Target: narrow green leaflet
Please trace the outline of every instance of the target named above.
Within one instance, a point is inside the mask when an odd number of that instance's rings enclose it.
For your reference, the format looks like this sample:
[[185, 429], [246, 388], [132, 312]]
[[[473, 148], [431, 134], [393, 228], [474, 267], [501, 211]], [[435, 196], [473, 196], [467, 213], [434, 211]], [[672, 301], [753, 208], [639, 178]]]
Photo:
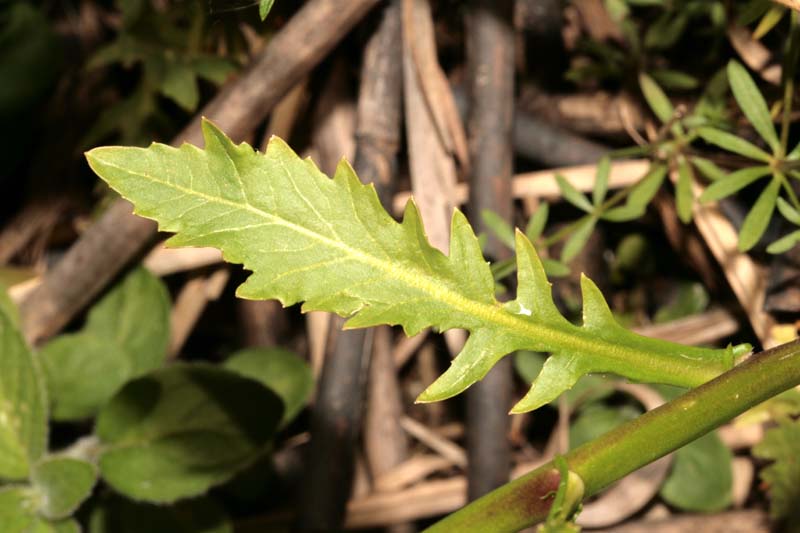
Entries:
[[800, 455], [800, 421], [783, 419], [778, 427], [771, 429], [766, 432], [763, 440], [753, 448], [753, 454], [760, 459], [775, 461], [761, 470], [760, 477], [768, 489], [770, 500], [770, 514], [775, 519], [784, 519], [791, 516], [794, 521], [800, 520], [797, 504], [800, 499], [800, 463], [798, 459]]
[[525, 233], [526, 237], [532, 242], [536, 242], [541, 236], [544, 230], [549, 214], [549, 204], [546, 202], [542, 202], [529, 220], [527, 226], [526, 224]]
[[697, 129], [697, 133], [707, 142], [717, 146], [725, 150], [759, 161], [769, 163], [771, 159], [770, 155], [748, 141], [745, 140], [724, 131], [709, 127], [702, 127]]
[[675, 458], [671, 472], [661, 489], [660, 494], [669, 504], [688, 511], [705, 512], [719, 511], [730, 505], [732, 498], [732, 454], [716, 433], [712, 432], [694, 441], [675, 452]]
[[205, 497], [182, 501], [170, 506], [161, 506], [133, 502], [117, 497], [112, 497], [105, 500], [94, 510], [90, 518], [88, 532], [95, 533], [233, 533], [233, 528], [223, 508], [213, 499]]
[[690, 166], [684, 157], [679, 157], [678, 164], [678, 180], [676, 186], [676, 210], [681, 221], [688, 224], [692, 219], [692, 209], [694, 202], [694, 198], [692, 190], [693, 178], [693, 173]]
[[800, 243], [800, 230], [795, 230], [770, 244], [767, 248], [767, 252], [773, 254], [779, 254], [784, 253]]
[[170, 305], [169, 296], [163, 283], [144, 268], [138, 268], [130, 273], [92, 308], [83, 329], [77, 333], [61, 335], [46, 345], [40, 354], [47, 377], [53, 411], [52, 418], [56, 420], [73, 420], [91, 417], [128, 380], [160, 366], [165, 359], [169, 337], [169, 323]]
[[691, 157], [691, 161], [694, 166], [703, 176], [711, 181], [715, 181], [723, 179], [727, 176], [727, 173], [710, 160], [699, 157]]
[[84, 500], [89, 497], [96, 481], [97, 475], [95, 466], [85, 461], [67, 457], [48, 457], [36, 464], [32, 471], [31, 480], [38, 495], [39, 506], [38, 513], [51, 520], [66, 518], [73, 514]]
[[582, 210], [590, 213], [593, 209], [592, 203], [565, 178], [561, 174], [556, 174], [555, 178], [562, 195], [569, 203]]
[[640, 88], [648, 104], [658, 119], [663, 123], [668, 123], [674, 117], [674, 109], [671, 103], [661, 88], [647, 74], [641, 73], [639, 77]]
[[574, 231], [567, 240], [564, 245], [560, 260], [565, 263], [570, 261], [583, 249], [591, 235], [596, 225], [598, 219], [593, 215], [586, 215], [578, 224]]
[[646, 174], [632, 189], [626, 201], [625, 205], [613, 208], [603, 213], [602, 218], [609, 221], [620, 222], [630, 220], [641, 217], [644, 213], [647, 206], [657, 193], [663, 182], [666, 176], [667, 171], [667, 167], [662, 164], [653, 163]]
[[509, 223], [505, 221], [502, 217], [493, 211], [488, 209], [481, 210], [481, 219], [485, 226], [490, 229], [501, 243], [510, 248], [513, 249], [515, 244], [514, 231]]
[[730, 85], [735, 98], [745, 115], [759, 134], [767, 143], [775, 154], [780, 150], [780, 142], [772, 122], [767, 105], [757, 86], [743, 66], [735, 60], [731, 60], [728, 65], [727, 70]]
[[274, 4], [274, 0], [260, 0], [259, 7], [259, 16], [263, 22], [267, 17]]
[[761, 178], [770, 174], [772, 170], [766, 166], [759, 166], [757, 167], [749, 167], [733, 172], [727, 176], [718, 180], [713, 183], [700, 195], [700, 202], [708, 202], [718, 200], [724, 198], [733, 194]]
[[284, 410], [282, 425], [289, 423], [303, 408], [308, 401], [313, 390], [314, 382], [313, 375], [308, 364], [296, 354], [280, 348], [250, 348], [235, 353], [226, 360], [223, 366], [228, 369], [253, 379], [257, 380], [277, 394], [283, 402]]
[[449, 257], [429, 245], [414, 201], [408, 202], [402, 223], [395, 222], [382, 208], [373, 187], [363, 185], [344, 161], [331, 181], [309, 161], [300, 159], [282, 140], [272, 139], [265, 155], [256, 152], [247, 144], [235, 145], [211, 123], [204, 122], [205, 151], [188, 144], [178, 148], [153, 143], [148, 149], [112, 147], [94, 149], [86, 155], [92, 168], [115, 189], [134, 203], [137, 214], [157, 220], [162, 230], [178, 233], [169, 240], [173, 246], [211, 246], [220, 248], [228, 261], [244, 264], [253, 273], [237, 292], [243, 298], [280, 300], [286, 306], [305, 300], [303, 310], [323, 310], [350, 317], [345, 326], [350, 328], [389, 324], [400, 324], [410, 336], [431, 325], [441, 330], [460, 328], [471, 332], [467, 343], [450, 368], [420, 396], [419, 401], [435, 401], [454, 396], [482, 378], [501, 357], [521, 348], [552, 354], [526, 398], [514, 408], [515, 412], [536, 409], [572, 386], [582, 374], [609, 371], [636, 381], [655, 381], [695, 387], [733, 366], [732, 351], [688, 347], [641, 337], [623, 329], [614, 320], [599, 290], [587, 279], [583, 279], [584, 326], [572, 325], [557, 312], [541, 262], [528, 239], [519, 231], [516, 236], [518, 291], [516, 300], [501, 304], [495, 299], [493, 278], [470, 225], [458, 210], [453, 214]]
[[598, 163], [595, 181], [592, 193], [592, 205], [599, 208], [606, 196], [608, 189], [608, 182], [610, 171], [610, 158], [607, 156], [603, 156]]
[[739, 236], [738, 249], [743, 252], [748, 250], [754, 246], [760, 239], [767, 227], [774, 211], [780, 188], [781, 182], [778, 177], [774, 177], [762, 192], [746, 217], [740, 229]]
[[160, 503], [167, 503], [205, 493], [209, 488], [225, 481], [257, 459], [276, 429], [283, 414], [283, 407], [279, 398], [260, 383], [231, 371], [208, 365], [178, 365], [157, 370], [128, 383], [99, 413], [95, 430], [104, 447], [99, 463], [102, 476], [114, 489], [132, 499]]
[[27, 478], [32, 462], [36, 461], [45, 451], [47, 440], [47, 399], [42, 377], [36, 360], [10, 318], [0, 308], [0, 480], [19, 480]]
[[776, 204], [778, 209], [782, 216], [795, 225], [800, 226], [800, 212], [796, 209], [788, 202], [782, 198], [779, 197]]

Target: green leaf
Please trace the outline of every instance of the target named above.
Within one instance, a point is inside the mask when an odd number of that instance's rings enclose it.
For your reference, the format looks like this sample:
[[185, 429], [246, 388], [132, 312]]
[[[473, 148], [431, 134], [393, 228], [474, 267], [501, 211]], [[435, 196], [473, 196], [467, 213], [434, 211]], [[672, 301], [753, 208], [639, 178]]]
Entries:
[[708, 512], [719, 511], [730, 505], [732, 496], [732, 455], [730, 451], [715, 433], [709, 433], [676, 451], [673, 466], [670, 474], [661, 489], [660, 494], [671, 505], [690, 511]]
[[233, 528], [224, 510], [215, 500], [205, 497], [184, 501], [168, 506], [160, 506], [134, 502], [114, 497], [102, 502], [93, 512], [89, 521], [88, 533], [233, 533]]
[[726, 132], [710, 127], [702, 127], [697, 129], [697, 132], [705, 141], [731, 152], [756, 160], [764, 162], [770, 162], [771, 156], [748, 141]]
[[718, 200], [724, 198], [733, 194], [761, 178], [771, 173], [771, 168], [764, 166], [757, 167], [748, 167], [731, 173], [724, 178], [714, 182], [700, 195], [700, 202], [709, 202]]
[[800, 230], [796, 230], [773, 242], [767, 248], [767, 252], [771, 254], [778, 254], [786, 252], [795, 246], [800, 242]]
[[727, 68], [729, 81], [734, 97], [745, 115], [759, 134], [776, 154], [780, 151], [780, 142], [772, 122], [770, 114], [766, 103], [758, 88], [745, 68], [735, 60], [730, 60]]
[[280, 139], [273, 139], [263, 156], [246, 144], [235, 145], [209, 122], [204, 122], [205, 151], [186, 144], [179, 149], [154, 143], [149, 149], [109, 147], [92, 150], [88, 155], [90, 166], [114, 188], [135, 204], [137, 213], [159, 221], [161, 230], [177, 232], [169, 244], [180, 246], [213, 246], [221, 249], [227, 261], [243, 263], [253, 273], [237, 292], [242, 298], [279, 299], [285, 306], [304, 300], [303, 310], [323, 310], [350, 317], [345, 327], [366, 327], [382, 324], [401, 325], [410, 336], [430, 326], [445, 330], [457, 327], [471, 332], [466, 344], [449, 369], [420, 396], [419, 401], [436, 401], [458, 394], [485, 375], [499, 358], [519, 349], [552, 353], [542, 374], [518, 410], [530, 410], [549, 402], [587, 372], [611, 372], [639, 381], [662, 381], [694, 387], [732, 366], [732, 351], [683, 347], [635, 335], [616, 325], [599, 291], [587, 280], [583, 281], [585, 316], [584, 327], [574, 326], [557, 312], [541, 262], [529, 240], [519, 231], [516, 236], [518, 284], [517, 299], [503, 304], [494, 299], [494, 280], [466, 218], [457, 210], [452, 219], [449, 257], [429, 245], [414, 201], [408, 202], [402, 223], [397, 223], [383, 210], [373, 187], [363, 185], [346, 163], [341, 163], [331, 181], [310, 162], [301, 160]]
[[635, 419], [641, 414], [641, 410], [629, 404], [625, 404], [615, 407], [611, 407], [598, 402], [594, 402], [581, 409], [579, 415], [571, 425], [569, 431], [569, 443], [570, 449], [574, 449], [604, 434], [625, 422]]
[[702, 175], [711, 181], [717, 181], [726, 177], [727, 173], [710, 160], [698, 157], [691, 157], [691, 162]]
[[672, 120], [675, 112], [671, 103], [665, 94], [662, 90], [651, 77], [644, 73], [640, 73], [639, 78], [639, 84], [646, 101], [656, 116], [663, 123], [667, 123]]
[[563, 263], [567, 263], [573, 259], [583, 248], [586, 244], [592, 233], [597, 223], [597, 218], [591, 215], [587, 215], [582, 219], [565, 243], [560, 258]]
[[549, 204], [546, 202], [541, 202], [536, 210], [529, 220], [524, 233], [531, 242], [535, 242], [539, 239], [543, 232], [547, 222], [549, 214]]
[[84, 327], [80, 332], [59, 336], [45, 346], [40, 354], [46, 373], [53, 409], [52, 418], [56, 420], [76, 420], [90, 417], [121, 388], [125, 382], [162, 365], [166, 355], [169, 338], [170, 300], [164, 284], [145, 269], [139, 268], [130, 273], [91, 309]]
[[795, 225], [800, 226], [800, 212], [796, 209], [788, 202], [782, 198], [779, 197], [776, 204], [779, 211], [788, 221]]
[[759, 40], [778, 24], [787, 10], [784, 6], [774, 5], [763, 16], [754, 30], [752, 35], [753, 39]]
[[99, 413], [95, 430], [104, 445], [99, 464], [102, 476], [114, 489], [132, 499], [161, 503], [170, 503], [178, 499], [196, 496], [225, 481], [258, 458], [277, 427], [283, 413], [281, 401], [276, 395], [259, 383], [228, 370], [200, 364], [184, 365], [179, 364], [158, 370], [128, 383]]
[[67, 519], [55, 522], [49, 523], [53, 529], [53, 533], [81, 533], [82, 531], [81, 527], [79, 523], [73, 519]]
[[606, 196], [608, 188], [608, 180], [610, 172], [610, 159], [608, 156], [604, 156], [598, 163], [595, 181], [592, 196], [593, 204], [596, 208], [601, 205]]
[[55, 533], [51, 525], [45, 520], [36, 515], [38, 504], [36, 495], [29, 487], [5, 486], [0, 488], [0, 521], [3, 533]]
[[160, 89], [163, 95], [171, 99], [181, 107], [190, 112], [196, 110], [200, 97], [195, 73], [190, 66], [181, 62], [172, 62], [167, 65]]
[[689, 19], [688, 15], [678, 12], [667, 12], [660, 17], [650, 26], [645, 34], [644, 40], [644, 44], [647, 48], [663, 50], [672, 47], [679, 40], [685, 29]]
[[607, 210], [603, 213], [601, 218], [614, 222], [622, 222], [632, 220], [641, 217], [645, 212], [647, 206], [656, 194], [664, 181], [667, 171], [666, 165], [653, 163], [647, 173], [631, 190], [626, 201], [625, 205]]
[[763, 190], [745, 219], [739, 231], [739, 236], [738, 249], [743, 252], [748, 250], [754, 246], [760, 239], [767, 227], [774, 211], [781, 184], [781, 180], [777, 177], [773, 177], [767, 187]]
[[284, 403], [284, 412], [281, 425], [289, 423], [306, 405], [313, 391], [314, 381], [310, 366], [297, 355], [287, 350], [279, 348], [251, 348], [237, 352], [224, 362], [224, 367], [249, 378], [255, 379], [277, 394]]
[[703, 284], [695, 282], [681, 282], [678, 286], [676, 295], [665, 305], [656, 312], [653, 317], [653, 321], [655, 324], [668, 322], [703, 312], [707, 309], [709, 301], [709, 296]]
[[19, 329], [20, 325], [20, 319], [18, 310], [16, 305], [8, 294], [6, 287], [1, 281], [0, 284], [0, 314], [4, 314], [8, 319], [13, 327]]
[[694, 200], [692, 189], [694, 179], [692, 170], [687, 161], [684, 157], [680, 157], [678, 161], [678, 179], [676, 187], [676, 208], [679, 218], [683, 223], [688, 224], [692, 219], [692, 211]]
[[694, 77], [683, 72], [671, 69], [654, 69], [650, 71], [651, 77], [661, 86], [667, 89], [676, 90], [686, 90], [695, 89], [699, 84], [698, 80]]
[[569, 267], [563, 263], [559, 261], [549, 258], [543, 258], [542, 262], [544, 270], [548, 276], [553, 277], [564, 277], [569, 275], [571, 271]]
[[274, 4], [274, 0], [260, 0], [259, 7], [259, 16], [263, 22], [267, 17]]
[[792, 517], [795, 522], [800, 518], [800, 514], [797, 509], [797, 503], [800, 499], [800, 448], [800, 421], [785, 418], [781, 418], [778, 427], [767, 430], [762, 441], [753, 448], [753, 455], [762, 460], [770, 460], [775, 462], [761, 470], [760, 477], [769, 492], [770, 500], [770, 514], [772, 518], [778, 520]]
[[499, 241], [509, 248], [513, 250], [514, 244], [514, 230], [509, 223], [505, 221], [502, 217], [493, 211], [488, 209], [483, 209], [480, 214], [482, 220], [485, 226], [490, 229], [492, 233], [496, 236]]
[[592, 212], [593, 208], [586, 196], [579, 191], [567, 180], [561, 174], [556, 174], [555, 177], [559, 188], [564, 199], [574, 206], [586, 212]]
[[89, 497], [96, 481], [97, 475], [94, 465], [79, 459], [55, 456], [43, 459], [34, 466], [31, 476], [32, 483], [39, 496], [40, 505], [38, 511], [43, 516], [52, 520], [67, 518], [74, 513], [83, 501]]
[[36, 360], [10, 318], [0, 309], [0, 480], [19, 480], [27, 478], [31, 464], [45, 452], [47, 440], [47, 398], [41, 373]]

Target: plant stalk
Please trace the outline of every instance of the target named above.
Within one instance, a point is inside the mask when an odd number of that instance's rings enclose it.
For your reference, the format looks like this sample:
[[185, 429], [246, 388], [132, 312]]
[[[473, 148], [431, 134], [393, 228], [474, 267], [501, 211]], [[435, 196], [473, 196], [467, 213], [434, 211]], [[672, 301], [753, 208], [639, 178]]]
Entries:
[[[754, 406], [800, 383], [800, 340], [795, 340], [752, 357], [742, 364], [676, 399], [627, 423], [568, 453], [565, 457], [570, 471], [580, 476], [585, 486], [584, 498], [588, 498], [626, 475], [691, 442]], [[552, 461], [499, 488], [431, 526], [427, 531], [433, 533], [456, 531], [480, 531], [513, 532], [542, 521], [547, 517], [560, 476]]]

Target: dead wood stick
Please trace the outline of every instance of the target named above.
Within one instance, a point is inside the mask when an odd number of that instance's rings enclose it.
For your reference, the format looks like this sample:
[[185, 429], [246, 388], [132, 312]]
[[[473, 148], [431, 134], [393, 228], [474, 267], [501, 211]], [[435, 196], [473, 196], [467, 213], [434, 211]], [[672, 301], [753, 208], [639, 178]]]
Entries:
[[[206, 116], [212, 119], [233, 138], [239, 140], [259, 123], [284, 94], [314, 67], [379, 0], [354, 0], [347, 2], [332, 0], [311, 0], [305, 4], [278, 34], [272, 39], [252, 65], [235, 81], [225, 87], [172, 142], [176, 146], [185, 141], [201, 145], [200, 116]], [[25, 299], [20, 309], [25, 335], [32, 343], [55, 333], [67, 323], [107, 285], [155, 236], [156, 226], [152, 221], [133, 216], [131, 204], [121, 199], [112, 205], [97, 222], [90, 227], [61, 260], [46, 276], [43, 283]]]
[[[312, 437], [305, 479], [302, 507], [314, 511], [298, 516], [298, 529], [303, 530], [339, 530], [343, 522], [354, 470], [354, 449], [361, 429], [366, 361], [364, 355], [371, 334], [363, 330], [351, 330], [338, 333], [333, 351], [324, 364], [311, 423]], [[400, 131], [401, 75], [399, 6], [393, 2], [384, 10], [379, 27], [367, 45], [362, 68], [362, 76], [357, 113], [357, 140], [354, 167], [361, 180], [378, 184], [382, 202], [390, 202]]]
[[[490, 209], [511, 223], [512, 207], [511, 181], [513, 160], [512, 139], [514, 104], [514, 63], [513, 2], [509, 0], [475, 0], [468, 5], [466, 38], [470, 105], [468, 132], [471, 166], [468, 212], [471, 223], [480, 232], [486, 230], [480, 216], [481, 210]], [[508, 410], [511, 404], [512, 379], [510, 358], [504, 358], [480, 381], [467, 390], [468, 498], [474, 500], [508, 481], [511, 461], [510, 452]], [[510, 252], [489, 232], [490, 236], [485, 250], [492, 261], [507, 258]]]
[[400, 423], [403, 412], [402, 397], [397, 378], [397, 371], [391, 353], [391, 329], [387, 327], [376, 328], [368, 384], [368, 400], [364, 428], [364, 440], [366, 457], [376, 490], [384, 490], [380, 483], [381, 476], [406, 460], [408, 453], [408, 439]]

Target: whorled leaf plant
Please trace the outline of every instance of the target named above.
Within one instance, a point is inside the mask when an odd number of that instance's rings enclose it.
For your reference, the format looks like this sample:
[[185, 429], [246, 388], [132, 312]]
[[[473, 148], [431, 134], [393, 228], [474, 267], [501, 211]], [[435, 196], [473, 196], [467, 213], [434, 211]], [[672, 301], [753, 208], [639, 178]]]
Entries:
[[522, 348], [551, 354], [529, 392], [511, 412], [530, 411], [550, 402], [586, 373], [613, 373], [635, 381], [665, 383], [687, 387], [698, 386], [732, 367], [737, 350], [731, 347], [719, 350], [686, 346], [639, 336], [621, 327], [614, 319], [599, 289], [587, 278], [582, 278], [583, 325], [570, 324], [556, 309], [542, 264], [529, 240], [519, 231], [516, 235], [518, 285], [517, 298], [504, 304], [495, 299], [493, 278], [466, 217], [457, 210], [453, 215], [449, 256], [430, 246], [414, 201], [408, 202], [401, 224], [385, 213], [372, 186], [362, 185], [347, 162], [340, 163], [333, 180], [322, 174], [310, 160], [302, 160], [281, 140], [273, 137], [264, 155], [244, 143], [236, 145], [211, 123], [204, 121], [205, 150], [186, 144], [179, 148], [154, 143], [149, 148], [107, 147], [94, 149], [86, 155], [93, 170], [124, 197], [134, 202], [136, 214], [158, 221], [161, 230], [177, 233], [170, 240], [171, 246], [211, 246], [221, 249], [227, 261], [241, 263], [253, 273], [236, 293], [243, 298], [280, 300], [284, 306], [304, 301], [303, 310], [324, 310], [348, 317], [347, 328], [366, 327], [381, 324], [401, 325], [409, 336], [431, 325], [441, 330], [461, 328], [471, 332], [468, 341], [449, 369], [422, 393], [417, 401], [430, 402], [454, 396], [482, 378], [502, 356]]

